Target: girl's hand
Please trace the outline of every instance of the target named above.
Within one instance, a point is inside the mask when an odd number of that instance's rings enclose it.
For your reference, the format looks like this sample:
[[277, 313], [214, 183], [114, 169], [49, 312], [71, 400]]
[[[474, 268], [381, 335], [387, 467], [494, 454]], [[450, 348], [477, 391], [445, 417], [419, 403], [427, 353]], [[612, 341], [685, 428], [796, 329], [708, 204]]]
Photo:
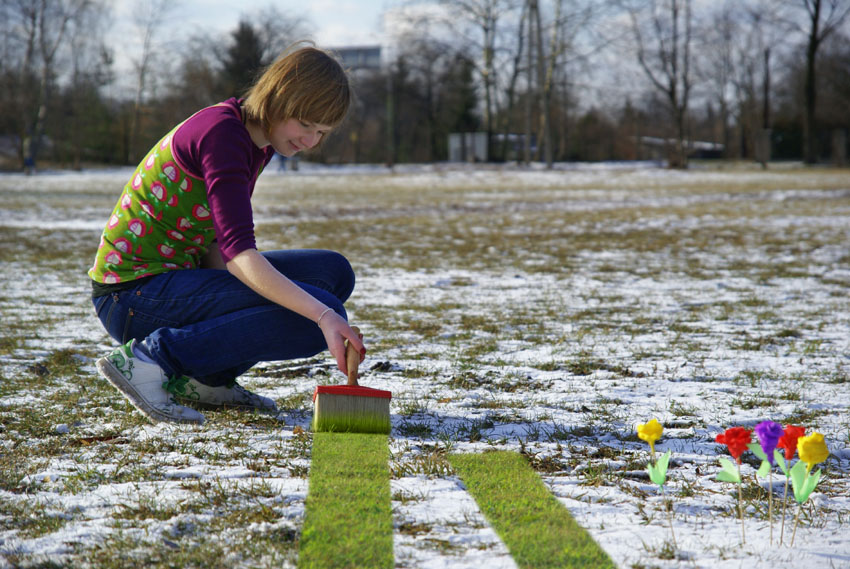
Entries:
[[334, 311], [330, 311], [322, 317], [319, 326], [323, 333], [330, 352], [337, 362], [338, 368], [343, 374], [347, 375], [348, 371], [346, 362], [344, 341], [348, 339], [350, 343], [360, 354], [361, 363], [365, 357], [366, 349], [358, 334], [354, 332], [346, 320]]

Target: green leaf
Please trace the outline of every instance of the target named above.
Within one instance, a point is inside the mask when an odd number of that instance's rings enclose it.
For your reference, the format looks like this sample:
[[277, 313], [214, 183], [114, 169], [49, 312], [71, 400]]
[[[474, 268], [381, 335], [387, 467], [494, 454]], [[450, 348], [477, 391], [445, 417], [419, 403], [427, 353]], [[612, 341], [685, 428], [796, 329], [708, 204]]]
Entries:
[[788, 474], [788, 468], [783, 452], [779, 449], [774, 449], [774, 457], [775, 461], [779, 466], [783, 473], [787, 478]]
[[803, 503], [808, 496], [807, 494], [803, 499], [804, 485], [807, 477], [806, 464], [802, 461], [798, 461], [790, 470], [791, 482], [795, 498], [798, 503]]
[[646, 469], [649, 474], [651, 481], [661, 487], [662, 487], [666, 481], [666, 474], [671, 453], [671, 451], [667, 451], [656, 463], [655, 465], [648, 465]]
[[798, 500], [799, 503], [804, 503], [808, 498], [815, 488], [820, 479], [821, 475], [821, 470], [817, 470], [813, 475], [807, 475], [804, 483], [800, 498]]
[[771, 469], [771, 465], [767, 460], [763, 460], [757, 472], [758, 476], [763, 478], [767, 477]]
[[666, 473], [668, 468], [668, 464], [671, 457], [671, 451], [668, 451], [664, 453], [657, 462], [656, 466], [661, 473], [661, 474], [666, 476]]
[[723, 482], [740, 483], [740, 479], [738, 478], [737, 473], [733, 475], [725, 471], [720, 471], [722, 472], [718, 472], [717, 477], [718, 480]]
[[762, 448], [760, 444], [755, 443], [751, 443], [747, 445], [748, 449], [756, 455], [759, 459], [763, 461], [767, 461], [767, 457]]
[[725, 458], [721, 457], [720, 461], [722, 469], [717, 475], [718, 480], [726, 482], [733, 482], [740, 483], [741, 481], [738, 470], [732, 462]]
[[649, 474], [650, 479], [653, 483], [658, 485], [660, 487], [664, 485], [665, 479], [664, 475], [659, 471], [655, 465], [647, 465], [647, 471]]

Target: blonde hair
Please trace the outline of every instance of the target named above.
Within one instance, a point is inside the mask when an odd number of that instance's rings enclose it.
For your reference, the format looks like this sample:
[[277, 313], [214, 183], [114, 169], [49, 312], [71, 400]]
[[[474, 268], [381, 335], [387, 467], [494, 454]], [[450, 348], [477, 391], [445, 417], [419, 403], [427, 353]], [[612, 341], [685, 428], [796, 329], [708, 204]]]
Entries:
[[247, 92], [243, 105], [247, 119], [259, 122], [265, 133], [269, 132], [273, 126], [282, 121], [292, 118], [333, 127], [342, 122], [350, 106], [351, 96], [348, 77], [341, 65], [329, 52], [311, 46], [290, 50], [269, 66]]

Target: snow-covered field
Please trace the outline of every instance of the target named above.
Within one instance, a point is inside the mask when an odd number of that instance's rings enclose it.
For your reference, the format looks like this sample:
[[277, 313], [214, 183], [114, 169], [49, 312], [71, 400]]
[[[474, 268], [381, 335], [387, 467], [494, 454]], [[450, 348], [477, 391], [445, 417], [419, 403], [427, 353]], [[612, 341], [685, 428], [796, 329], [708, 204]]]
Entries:
[[[304, 168], [298, 173], [266, 172], [254, 196], [260, 248], [328, 247], [346, 253], [359, 276], [348, 314], [363, 329], [370, 349], [361, 383], [393, 391], [391, 451], [396, 566], [414, 568], [515, 567], [513, 560], [445, 460], [446, 453], [509, 449], [523, 452], [554, 494], [622, 568], [850, 567], [850, 171], [735, 167], [672, 172], [644, 164], [562, 166], [553, 171], [490, 167]], [[114, 347], [91, 312], [86, 273], [104, 223], [130, 170], [0, 176], [0, 566], [121, 566], [294, 567], [308, 484], [310, 396], [317, 382], [340, 382], [326, 357], [260, 365], [243, 378], [243, 385], [276, 399], [282, 412], [276, 417], [207, 411], [207, 423], [198, 429], [148, 424], [94, 373], [94, 360]], [[765, 418], [823, 433], [832, 455], [821, 466], [825, 477], [802, 510], [793, 548], [789, 546], [796, 506], [789, 502], [783, 545], [779, 545], [781, 507], [776, 511], [771, 544], [765, 480], [755, 478], [756, 460], [747, 454], [743, 464], [746, 540], [742, 545], [735, 488], [716, 480], [720, 456], [729, 456], [713, 438], [730, 425], [752, 427]], [[656, 449], [673, 453], [664, 497], [645, 476], [648, 446], [636, 437], [635, 426], [655, 417], [666, 426]], [[774, 493], [783, 494], [782, 474], [774, 473]], [[673, 542], [665, 499], [673, 502]]]

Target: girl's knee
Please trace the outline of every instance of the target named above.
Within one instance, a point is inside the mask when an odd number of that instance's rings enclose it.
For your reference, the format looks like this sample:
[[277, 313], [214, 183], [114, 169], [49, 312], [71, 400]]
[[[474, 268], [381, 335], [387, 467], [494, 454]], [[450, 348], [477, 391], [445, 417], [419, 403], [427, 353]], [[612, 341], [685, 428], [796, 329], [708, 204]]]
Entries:
[[353, 290], [356, 278], [353, 268], [347, 258], [338, 252], [329, 251], [335, 267], [337, 276], [338, 288], [342, 294], [341, 299], [346, 300]]

